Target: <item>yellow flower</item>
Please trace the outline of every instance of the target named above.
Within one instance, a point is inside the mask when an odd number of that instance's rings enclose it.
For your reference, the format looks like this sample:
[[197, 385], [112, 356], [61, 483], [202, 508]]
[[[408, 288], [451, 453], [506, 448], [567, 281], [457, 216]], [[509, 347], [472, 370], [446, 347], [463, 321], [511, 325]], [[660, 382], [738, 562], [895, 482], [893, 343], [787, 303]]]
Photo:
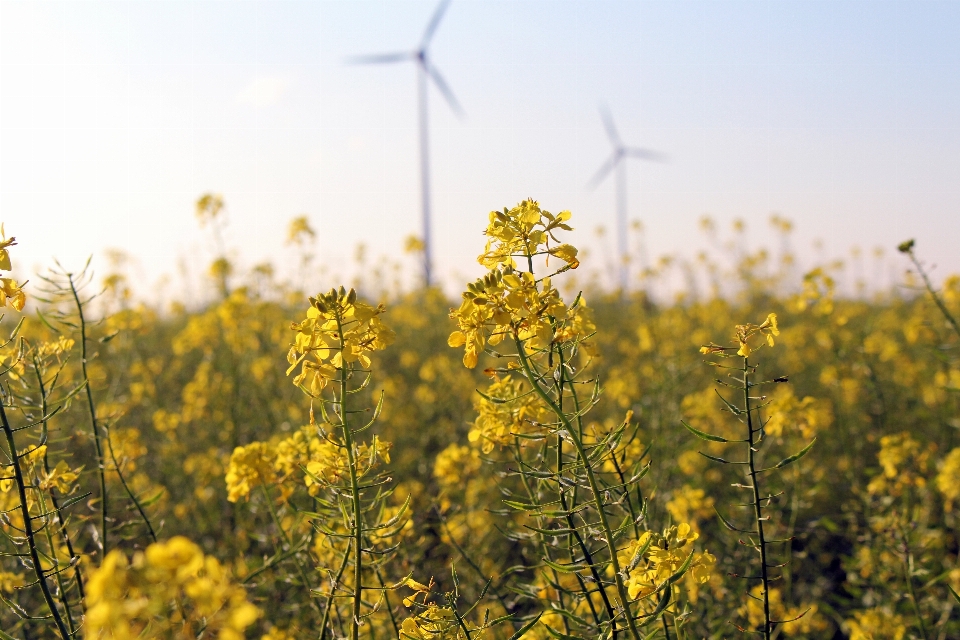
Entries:
[[664, 530], [662, 534], [647, 531], [618, 554], [623, 569], [627, 576], [626, 584], [630, 599], [643, 599], [663, 588], [689, 558], [686, 577], [694, 585], [705, 584], [710, 578], [717, 559], [707, 551], [696, 553], [692, 544], [699, 536], [686, 522]]
[[302, 370], [293, 380], [296, 385], [309, 395], [316, 398], [329, 381], [337, 377], [340, 371], [349, 365], [356, 365], [365, 370], [371, 366], [370, 353], [385, 348], [395, 340], [395, 333], [383, 324], [379, 317], [386, 309], [382, 306], [374, 307], [358, 301], [355, 290], [346, 291], [342, 286], [339, 291], [334, 289], [329, 292], [310, 299], [311, 305], [304, 320], [291, 326], [297, 333], [295, 341], [288, 354], [288, 376], [300, 365]]
[[288, 228], [286, 244], [293, 244], [302, 245], [311, 240], [316, 236], [315, 232], [310, 225], [306, 215], [301, 215], [291, 220]]
[[478, 415], [468, 435], [469, 442], [479, 443], [482, 453], [489, 453], [497, 446], [512, 444], [515, 434], [534, 433], [543, 427], [540, 423], [548, 421], [548, 412], [537, 395], [530, 393], [523, 380], [513, 380], [511, 376], [506, 375], [501, 378], [496, 378], [486, 391], [486, 397], [480, 396], [475, 402]]
[[242, 640], [246, 629], [260, 617], [260, 611], [247, 601], [245, 589], [233, 582], [224, 567], [214, 558], [205, 556], [197, 545], [182, 536], [152, 544], [129, 559], [119, 550], [110, 551], [98, 569], [94, 570], [87, 583], [84, 637], [90, 640], [97, 639], [131, 640], [142, 636], [149, 629], [149, 637], [194, 637], [201, 631], [207, 636], [221, 640]]
[[18, 311], [22, 311], [25, 305], [26, 299], [26, 294], [13, 278], [0, 278], [0, 306], [4, 306], [8, 305]]
[[245, 446], [236, 447], [231, 456], [225, 477], [229, 502], [236, 502], [242, 498], [248, 498], [251, 490], [261, 485], [269, 484], [275, 481], [276, 475], [274, 464], [276, 454], [274, 448], [266, 442], [255, 442]]
[[938, 489], [945, 498], [945, 507], [947, 511], [951, 511], [955, 502], [960, 498], [960, 446], [950, 451], [944, 459], [936, 477], [936, 485]]
[[891, 612], [881, 607], [855, 612], [853, 620], [847, 620], [850, 640], [902, 640], [906, 633], [906, 624], [902, 616]]

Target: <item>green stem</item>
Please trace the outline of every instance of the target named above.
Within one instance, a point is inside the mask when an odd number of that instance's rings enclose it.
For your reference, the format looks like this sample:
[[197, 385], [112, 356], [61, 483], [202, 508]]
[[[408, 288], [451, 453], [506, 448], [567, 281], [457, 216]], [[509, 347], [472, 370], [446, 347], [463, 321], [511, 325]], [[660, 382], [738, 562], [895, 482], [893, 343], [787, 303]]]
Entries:
[[[271, 518], [278, 530], [282, 541], [287, 548], [291, 548], [293, 544], [283, 528], [276, 511], [266, 484], [261, 485]], [[293, 559], [304, 585], [310, 594], [310, 600], [316, 611], [319, 616], [320, 614], [319, 606], [312, 594], [312, 588], [303, 566], [299, 559], [294, 554]], [[282, 549], [277, 552], [282, 553]]]
[[[59, 599], [64, 609], [66, 616], [66, 622], [72, 637], [76, 631], [70, 606], [60, 569], [60, 564], [49, 522], [43, 527], [54, 569], [54, 575], [57, 585], [57, 590], [59, 594]], [[46, 512], [46, 503], [43, 492], [39, 490], [40, 508], [41, 513]]]
[[743, 362], [743, 383], [744, 409], [746, 414], [748, 430], [748, 461], [749, 475], [753, 492], [753, 504], [755, 512], [761, 568], [761, 577], [764, 615], [764, 626], [762, 632], [765, 640], [770, 640], [772, 631], [771, 624], [769, 596], [769, 584], [766, 545], [764, 534], [762, 508], [759, 486], [755, 463], [755, 456], [760, 440], [754, 438], [760, 429], [754, 431], [750, 401], [749, 365], [748, 360], [745, 356]]
[[960, 324], [947, 308], [945, 304], [935, 290], [928, 276], [912, 250], [907, 253], [920, 275], [924, 283], [925, 287], [944, 316], [952, 326], [956, 333], [960, 336]]
[[[566, 493], [561, 479], [563, 468], [563, 436], [557, 435], [558, 492], [567, 523], [590, 569], [592, 577], [596, 583], [611, 625], [611, 640], [616, 640], [617, 634], [616, 614], [610, 602], [598, 570], [593, 561], [592, 556], [576, 527], [566, 501]], [[563, 409], [563, 390], [566, 379], [562, 349], [558, 348], [559, 367], [560, 375], [557, 381], [558, 397], [557, 406], [562, 413]], [[586, 595], [589, 602], [590, 592], [587, 590]], [[574, 394], [575, 404], [579, 404]]]
[[351, 623], [351, 640], [359, 640], [359, 630], [362, 600], [362, 554], [363, 528], [361, 508], [361, 500], [353, 442], [352, 432], [347, 421], [347, 412], [345, 406], [348, 393], [348, 378], [347, 363], [341, 358], [345, 347], [342, 321], [339, 310], [336, 315], [341, 357], [340, 380], [340, 398], [339, 409], [341, 425], [345, 446], [347, 450], [350, 481], [350, 486], [354, 520], [353, 525], [353, 534], [355, 542], [354, 569], [354, 577], [355, 581], [353, 603], [353, 619]]
[[5, 435], [13, 469], [20, 502], [20, 509], [24, 524], [24, 535], [27, 541], [33, 568], [46, 603], [50, 611], [62, 639], [67, 640], [71, 637], [67, 629], [50, 591], [42, 565], [36, 543], [36, 535], [33, 529], [33, 525], [26, 494], [26, 487], [12, 429], [9, 424], [2, 399], [0, 399], [0, 423]]
[[105, 426], [107, 447], [116, 472], [123, 488], [125, 492], [134, 504], [138, 512], [146, 526], [151, 539], [155, 544], [158, 540], [155, 531], [139, 500], [127, 484], [113, 449], [109, 431]]
[[[51, 490], [50, 498], [56, 514], [60, 532], [71, 559], [77, 558], [59, 502]], [[40, 408], [40, 416], [47, 416], [49, 408], [47, 403], [48, 393], [43, 379], [41, 363], [34, 357], [34, 368], [37, 378], [41, 401]], [[74, 572], [79, 598], [81, 602], [85, 599], [85, 592], [80, 561], [74, 564]], [[44, 418], [41, 422], [41, 440], [45, 442], [49, 429], [48, 420]], [[48, 455], [45, 451], [43, 458], [44, 471], [48, 476], [50, 472]], [[69, 609], [67, 610], [68, 618], [70, 615]]]
[[923, 640], [927, 640], [928, 635], [920, 608], [919, 603], [911, 574], [912, 560], [912, 555], [906, 534], [901, 526], [900, 534], [902, 541], [904, 554], [903, 559], [903, 564], [904, 578], [913, 607], [917, 622]]
[[533, 372], [525, 351], [525, 347], [515, 332], [514, 339], [523, 370], [535, 391], [561, 421], [572, 441], [583, 464], [591, 491], [594, 505], [597, 510], [604, 535], [604, 541], [607, 545], [621, 607], [634, 640], [640, 640], [640, 634], [629, 606], [628, 594], [622, 576], [614, 538], [604, 506], [602, 493], [578, 432], [571, 425], [568, 418], [539, 383]]
[[335, 592], [345, 571], [349, 561], [351, 546], [348, 541], [347, 547], [344, 552], [341, 564], [334, 579], [331, 583], [331, 588], [327, 598], [321, 623], [321, 631], [320, 640], [325, 640], [330, 613], [334, 603]]
[[108, 533], [107, 529], [108, 509], [108, 498], [106, 486], [105, 464], [95, 405], [92, 394], [87, 368], [87, 341], [86, 324], [83, 309], [83, 304], [80, 300], [78, 291], [72, 275], [68, 273], [68, 282], [77, 310], [79, 323], [80, 337], [82, 382], [84, 385], [90, 419], [91, 428], [94, 438], [100, 490], [100, 504], [101, 546], [102, 550], [101, 563], [108, 551]]

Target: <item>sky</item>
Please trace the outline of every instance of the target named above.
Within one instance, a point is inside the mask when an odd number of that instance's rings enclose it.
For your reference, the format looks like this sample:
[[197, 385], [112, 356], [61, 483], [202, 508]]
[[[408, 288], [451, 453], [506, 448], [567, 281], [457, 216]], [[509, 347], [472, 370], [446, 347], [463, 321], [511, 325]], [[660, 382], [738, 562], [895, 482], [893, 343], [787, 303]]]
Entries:
[[[625, 143], [660, 151], [665, 162], [631, 160], [627, 172], [629, 218], [643, 221], [648, 253], [691, 255], [712, 242], [697, 229], [700, 217], [709, 213], [725, 228], [737, 217], [746, 221], [751, 246], [774, 243], [767, 220], [775, 212], [795, 221], [794, 247], [803, 262], [882, 246], [893, 261], [896, 244], [910, 236], [940, 275], [960, 271], [960, 119], [960, 2], [920, 1], [453, 0], [431, 44], [430, 55], [464, 109], [458, 118], [435, 89], [429, 95], [436, 270], [447, 285], [476, 274], [487, 213], [532, 196], [550, 211], [573, 211], [573, 243], [594, 244], [598, 261], [613, 239], [597, 240], [595, 229], [615, 225], [614, 183], [608, 179], [592, 189], [586, 184], [612, 151], [598, 111], [606, 104]], [[193, 269], [209, 260], [211, 247], [194, 216], [194, 202], [205, 191], [223, 194], [229, 215], [225, 241], [243, 267], [265, 260], [291, 265], [294, 251], [284, 244], [288, 220], [304, 213], [317, 231], [319, 260], [333, 271], [347, 270], [360, 241], [371, 255], [403, 256], [404, 238], [420, 232], [420, 209], [415, 67], [411, 64], [347, 65], [350, 56], [415, 48], [437, 2], [384, 0], [0, 1], [0, 219], [20, 243], [13, 255], [24, 276], [57, 258], [70, 269], [115, 247], [130, 253], [145, 292], [185, 263]]]

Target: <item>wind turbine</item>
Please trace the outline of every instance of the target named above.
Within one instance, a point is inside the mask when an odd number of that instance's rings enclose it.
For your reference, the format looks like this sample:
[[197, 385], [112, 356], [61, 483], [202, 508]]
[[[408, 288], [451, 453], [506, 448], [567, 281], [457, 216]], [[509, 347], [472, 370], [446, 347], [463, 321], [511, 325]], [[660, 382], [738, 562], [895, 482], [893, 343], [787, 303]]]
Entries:
[[457, 116], [462, 116], [463, 111], [448, 85], [430, 59], [428, 50], [432, 39], [449, 5], [451, 0], [442, 0], [430, 19], [418, 46], [414, 50], [375, 55], [353, 57], [348, 61], [357, 64], [388, 64], [404, 62], [414, 62], [417, 67], [418, 109], [419, 117], [420, 158], [423, 248], [423, 274], [425, 286], [429, 287], [432, 283], [431, 203], [430, 198], [429, 133], [428, 108], [428, 85], [431, 80]]
[[628, 253], [626, 163], [626, 158], [633, 158], [647, 160], [662, 161], [666, 158], [661, 154], [644, 148], [630, 147], [624, 144], [615, 126], [609, 110], [605, 107], [600, 107], [601, 117], [608, 137], [613, 149], [612, 153], [588, 183], [589, 188], [594, 189], [611, 171], [615, 171], [616, 204], [617, 212], [617, 239], [620, 261], [619, 276], [621, 293], [626, 294], [628, 282]]

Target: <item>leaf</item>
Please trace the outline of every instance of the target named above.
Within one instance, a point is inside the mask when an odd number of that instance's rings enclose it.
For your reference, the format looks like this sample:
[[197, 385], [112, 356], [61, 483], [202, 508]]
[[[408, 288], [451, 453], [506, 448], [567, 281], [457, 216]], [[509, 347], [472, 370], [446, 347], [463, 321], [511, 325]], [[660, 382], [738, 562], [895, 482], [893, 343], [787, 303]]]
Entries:
[[152, 505], [158, 501], [165, 494], [165, 489], [161, 489], [154, 495], [141, 502], [141, 507], [147, 507]]
[[701, 452], [697, 452], [701, 455], [709, 459], [720, 463], [727, 464], [747, 464], [743, 462], [739, 462], [729, 461], [725, 459]]
[[960, 603], [960, 594], [959, 594], [949, 585], [947, 585], [950, 592], [953, 597], [956, 601], [958, 603]]
[[729, 402], [719, 391], [715, 389], [715, 392], [721, 400], [734, 415], [740, 415], [745, 412], [735, 405]]
[[590, 565], [580, 564], [572, 564], [566, 565], [555, 563], [549, 560], [543, 559], [544, 564], [557, 571], [563, 573], [576, 573], [588, 569]]
[[513, 399], [508, 399], [496, 398], [488, 395], [478, 389], [475, 391], [482, 397], [486, 400], [492, 403], [497, 404], [504, 404], [511, 401]]
[[504, 499], [503, 502], [508, 506], [514, 509], [522, 511], [534, 511], [540, 509], [541, 505], [532, 504], [513, 501], [508, 500]]
[[706, 433], [693, 427], [681, 419], [681, 424], [695, 435], [701, 439], [714, 442], [726, 443], [730, 440], [715, 435]]
[[810, 443], [799, 452], [783, 460], [771, 469], [778, 469], [786, 466], [798, 460], [806, 455], [811, 449], [815, 443], [817, 438], [815, 437]]
[[18, 640], [15, 638], [7, 634], [1, 630], [0, 631], [0, 640]]
[[532, 620], [524, 625], [519, 629], [512, 635], [510, 636], [509, 640], [518, 640], [528, 631], [535, 625], [538, 623], [543, 613], [541, 612], [536, 615]]
[[738, 528], [731, 523], [715, 508], [715, 511], [723, 524], [728, 530], [744, 533], [753, 533]]

